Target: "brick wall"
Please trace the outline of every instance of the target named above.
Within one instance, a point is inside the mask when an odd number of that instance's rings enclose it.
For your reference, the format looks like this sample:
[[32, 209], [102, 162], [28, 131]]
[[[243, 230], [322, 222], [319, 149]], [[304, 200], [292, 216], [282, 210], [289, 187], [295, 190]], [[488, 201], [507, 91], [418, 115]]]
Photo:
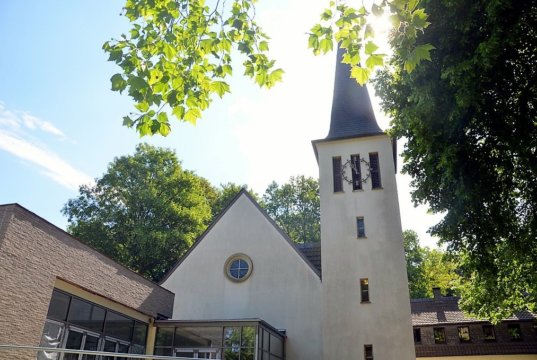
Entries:
[[[0, 344], [38, 345], [55, 281], [59, 278], [79, 286], [89, 291], [154, 317], [159, 313], [171, 317], [172, 313], [174, 294], [140, 276], [80, 242], [61, 230], [16, 204], [0, 206]], [[31, 357], [0, 352], [0, 359], [30, 359]]]
[[[507, 321], [494, 326], [496, 337], [496, 341], [485, 341], [482, 326], [489, 323], [468, 323], [441, 325], [413, 326], [421, 329], [421, 343], [416, 345], [416, 353], [417, 357], [458, 356], [472, 355], [513, 354], [537, 354], [537, 333], [533, 328], [533, 321]], [[521, 341], [512, 341], [507, 330], [508, 323], [519, 323], [523, 337]], [[446, 344], [435, 344], [434, 340], [433, 329], [437, 327], [445, 328]], [[461, 343], [458, 336], [458, 326], [469, 326], [471, 342]]]

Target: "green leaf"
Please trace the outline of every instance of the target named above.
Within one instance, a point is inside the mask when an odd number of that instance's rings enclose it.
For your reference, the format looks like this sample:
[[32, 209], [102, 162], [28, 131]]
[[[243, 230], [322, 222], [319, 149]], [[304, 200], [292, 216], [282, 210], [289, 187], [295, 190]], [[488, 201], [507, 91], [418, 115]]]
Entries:
[[162, 79], [163, 75], [163, 73], [158, 69], [152, 69], [150, 72], [149, 80], [149, 84], [151, 85], [156, 83], [160, 81]]
[[325, 21], [328, 21], [332, 19], [333, 14], [331, 10], [330, 9], [326, 9], [321, 15], [321, 19]]
[[167, 43], [165, 43], [163, 47], [163, 52], [167, 59], [169, 60], [173, 60], [173, 59], [177, 53], [177, 50], [171, 44]]
[[264, 51], [268, 51], [269, 49], [268, 42], [266, 41], [261, 41], [259, 44], [259, 50], [263, 52]]
[[230, 88], [228, 84], [222, 81], [213, 81], [210, 86], [210, 90], [217, 93], [220, 98], [222, 98], [223, 97], [225, 93], [229, 93], [230, 92]]
[[137, 129], [141, 137], [148, 135], [153, 135], [153, 133], [151, 127], [151, 122], [146, 121], [138, 124]]
[[419, 2], [419, 0], [408, 0], [408, 9], [409, 11], [413, 11], [415, 9]]
[[134, 122], [129, 116], [124, 116], [123, 119], [123, 126], [129, 127], [129, 128], [133, 126]]
[[147, 112], [149, 109], [150, 108], [149, 104], [145, 101], [142, 101], [135, 104], [135, 108], [142, 112]]
[[194, 125], [195, 125], [197, 120], [200, 118], [201, 118], [201, 113], [200, 109], [196, 108], [190, 108], [186, 113], [184, 116], [184, 119]]
[[119, 91], [120, 93], [126, 88], [127, 84], [127, 83], [123, 78], [121, 74], [116, 74], [111, 77], [112, 89], [111, 87], [112, 91]]
[[330, 39], [326, 38], [323, 38], [320, 42], [320, 48], [323, 53], [326, 53], [332, 50], [333, 48], [333, 42], [331, 38]]
[[367, 68], [372, 69], [376, 66], [383, 66], [384, 64], [384, 54], [373, 54], [366, 59], [366, 64]]
[[196, 96], [189, 96], [186, 100], [186, 105], [190, 108], [194, 108], [198, 106], [199, 100]]
[[426, 20], [427, 20], [428, 16], [425, 12], [425, 10], [420, 8], [420, 9], [415, 10], [412, 14], [412, 24], [415, 28], [420, 29], [425, 28], [428, 24]]
[[318, 36], [314, 34], [310, 34], [308, 40], [308, 46], [309, 48], [318, 49], [319, 45], [319, 38]]
[[365, 46], [365, 53], [368, 55], [370, 55], [374, 53], [379, 47], [371, 41], [368, 41]]
[[142, 78], [137, 76], [130, 76], [127, 81], [132, 90], [139, 90], [147, 88], [148, 86], [147, 82]]
[[435, 49], [436, 48], [432, 45], [427, 43], [427, 44], [418, 45], [414, 50], [413, 53], [413, 58], [417, 59], [418, 63], [422, 60], [426, 60], [430, 61], [431, 59], [430, 54], [431, 50]]
[[269, 76], [269, 88], [275, 85], [276, 83], [281, 81], [284, 73], [285, 72], [281, 69], [277, 69], [273, 71], [272, 71]]
[[163, 123], [167, 123], [168, 121], [168, 117], [166, 112], [162, 111], [157, 115], [158, 122]]
[[160, 135], [164, 136], [164, 137], [168, 136], [171, 131], [171, 127], [170, 127], [169, 123], [161, 123], [160, 126], [159, 131]]
[[360, 66], [356, 66], [351, 68], [351, 77], [357, 80], [357, 81], [362, 87], [366, 84], [369, 79], [370, 75], [370, 71], [368, 68], [358, 67]]
[[185, 112], [185, 108], [182, 106], [175, 106], [172, 110], [172, 114], [179, 120], [183, 120], [183, 119]]

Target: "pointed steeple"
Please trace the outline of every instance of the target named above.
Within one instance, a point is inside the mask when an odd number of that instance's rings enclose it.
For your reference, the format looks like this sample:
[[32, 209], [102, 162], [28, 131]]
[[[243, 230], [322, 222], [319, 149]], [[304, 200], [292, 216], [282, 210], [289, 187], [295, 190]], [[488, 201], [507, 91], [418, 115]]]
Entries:
[[335, 78], [330, 130], [325, 140], [380, 134], [384, 132], [379, 127], [376, 121], [368, 92], [366, 86], [360, 86], [355, 79], [350, 78], [350, 65], [341, 63], [344, 50], [340, 48], [338, 49]]

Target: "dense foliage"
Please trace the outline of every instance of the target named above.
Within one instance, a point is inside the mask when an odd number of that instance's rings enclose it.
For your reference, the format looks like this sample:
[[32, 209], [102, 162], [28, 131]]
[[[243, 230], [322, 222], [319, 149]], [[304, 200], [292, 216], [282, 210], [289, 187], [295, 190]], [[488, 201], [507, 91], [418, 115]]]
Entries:
[[310, 177], [301, 176], [291, 177], [289, 182], [279, 185], [275, 181], [269, 185], [264, 194], [262, 200], [262, 205], [273, 219], [277, 222], [293, 241], [299, 243], [320, 241], [320, 210], [319, 187], [318, 181]]
[[404, 246], [410, 295], [411, 298], [424, 298], [433, 296], [433, 288], [439, 288], [443, 294], [454, 294], [459, 281], [459, 277], [456, 272], [456, 265], [442, 250], [419, 246], [419, 237], [416, 232], [411, 230], [405, 230], [403, 233]]
[[445, 213], [443, 220], [432, 228], [432, 234], [437, 235], [460, 260], [462, 307], [472, 314], [497, 321], [525, 308], [537, 311], [537, 166], [537, 20], [537, 1], [481, 0], [470, 2], [463, 0], [424, 0], [422, 4], [430, 17], [431, 25], [417, 43], [431, 43], [436, 47], [430, 62], [422, 64], [411, 75], [405, 72], [399, 62], [393, 61], [394, 72], [385, 72], [378, 77], [377, 89], [383, 101], [382, 106], [393, 119], [393, 134], [408, 139], [403, 155], [405, 163], [402, 170], [413, 177], [413, 201], [428, 204], [434, 213]]
[[137, 146], [135, 154], [117, 158], [110, 164], [106, 173], [92, 186], [82, 186], [78, 197], [68, 201], [63, 210], [69, 221], [68, 232], [128, 267], [157, 282], [173, 264], [191, 245], [196, 238], [206, 227], [211, 218], [211, 205], [208, 199], [215, 190], [206, 181], [190, 171], [184, 170], [173, 151], [143, 144]]
[[[123, 118], [123, 125], [135, 128], [142, 136], [155, 134], [168, 135], [171, 129], [170, 114], [180, 120], [195, 123], [210, 104], [214, 95], [222, 97], [231, 90], [227, 80], [233, 73], [233, 59], [242, 56], [245, 75], [255, 80], [258, 85], [269, 88], [282, 79], [283, 70], [275, 67], [275, 61], [268, 57], [268, 38], [255, 20], [255, 0], [216, 1], [210, 5], [204, 0], [127, 0], [124, 9], [124, 14], [132, 25], [128, 34], [122, 34], [120, 38], [106, 42], [102, 47], [109, 55], [109, 60], [114, 62], [121, 68], [121, 72], [111, 76], [112, 90], [122, 92], [126, 90], [135, 103], [136, 111]], [[354, 7], [342, 2], [329, 1], [329, 7], [321, 14], [321, 23], [314, 26], [311, 30], [308, 43], [315, 54], [328, 52], [333, 49], [334, 39], [347, 51], [343, 61], [351, 65], [352, 71], [350, 75], [363, 85], [374, 68], [383, 64], [385, 55], [380, 53], [372, 38], [373, 31], [370, 13], [379, 15], [385, 11], [391, 10], [396, 33], [391, 42], [402, 60], [406, 69], [410, 71], [422, 60], [429, 58], [430, 44], [415, 45], [417, 34], [428, 26], [427, 15], [418, 6], [418, 0], [379, 0], [370, 7]]]

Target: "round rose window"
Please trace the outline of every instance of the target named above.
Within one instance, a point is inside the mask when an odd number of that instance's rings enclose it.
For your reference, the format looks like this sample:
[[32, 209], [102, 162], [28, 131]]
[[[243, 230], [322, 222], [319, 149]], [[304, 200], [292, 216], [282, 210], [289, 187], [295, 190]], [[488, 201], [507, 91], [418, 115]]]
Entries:
[[230, 257], [226, 262], [225, 268], [225, 272], [228, 278], [234, 281], [239, 282], [246, 280], [250, 275], [252, 271], [252, 263], [251, 259], [247, 256], [243, 254], [237, 254]]

